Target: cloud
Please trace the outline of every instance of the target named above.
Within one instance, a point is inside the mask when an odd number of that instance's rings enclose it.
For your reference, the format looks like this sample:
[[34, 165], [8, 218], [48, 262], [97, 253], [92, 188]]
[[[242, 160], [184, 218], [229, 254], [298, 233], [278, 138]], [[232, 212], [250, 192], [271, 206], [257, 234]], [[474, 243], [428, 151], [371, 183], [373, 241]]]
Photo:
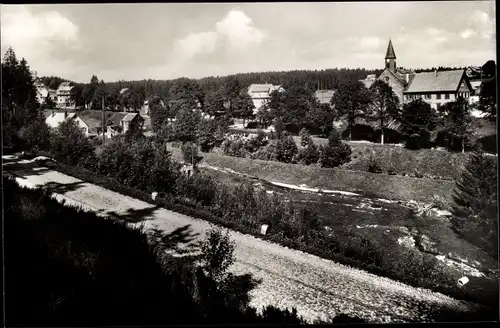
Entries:
[[483, 39], [488, 39], [493, 37], [495, 28], [493, 20], [487, 13], [480, 10], [476, 10], [472, 15], [470, 15], [467, 24], [469, 28], [477, 34]]
[[182, 39], [176, 41], [176, 45], [177, 50], [187, 57], [191, 58], [197, 55], [209, 53], [213, 53], [217, 48], [219, 36], [216, 32], [203, 32], [199, 33], [192, 33]]
[[266, 34], [255, 27], [251, 18], [248, 17], [244, 12], [237, 10], [231, 10], [222, 20], [216, 23], [215, 28], [218, 34], [225, 38], [231, 47], [235, 47], [239, 49], [244, 49], [248, 47], [257, 45], [264, 41]]
[[192, 33], [181, 39], [174, 41], [174, 46], [178, 56], [190, 58], [200, 55], [213, 53], [222, 48], [229, 51], [240, 51], [260, 45], [266, 38], [267, 34], [254, 26], [252, 19], [243, 12], [239, 10], [230, 10], [222, 19], [214, 24], [214, 30], [197, 33]]
[[79, 29], [74, 23], [57, 11], [53, 10], [34, 13], [23, 6], [2, 6], [1, 17], [1, 34], [2, 40], [1, 49], [3, 54], [9, 46], [13, 48], [18, 57], [25, 57], [32, 68], [35, 69], [42, 66], [47, 68], [44, 72], [48, 73], [53, 69], [71, 69], [69, 63], [65, 62], [58, 62], [55, 58], [50, 55], [57, 51], [61, 51], [66, 48], [78, 48], [78, 43]]
[[476, 32], [473, 30], [469, 28], [468, 28], [464, 30], [463, 30], [460, 34], [463, 39], [467, 39], [471, 37], [476, 35]]
[[2, 6], [1, 21], [1, 25], [2, 43], [15, 47], [33, 47], [42, 45], [50, 45], [51, 42], [57, 42], [62, 41], [68, 43], [78, 40], [78, 27], [65, 17], [56, 11], [51, 11], [41, 12], [37, 15], [31, 12], [24, 7], [12, 6]]

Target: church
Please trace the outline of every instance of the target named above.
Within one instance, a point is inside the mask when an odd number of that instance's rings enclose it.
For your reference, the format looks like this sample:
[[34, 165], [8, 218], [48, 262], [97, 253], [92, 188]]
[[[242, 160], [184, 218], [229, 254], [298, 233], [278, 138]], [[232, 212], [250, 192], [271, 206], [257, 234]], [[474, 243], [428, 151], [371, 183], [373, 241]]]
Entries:
[[[390, 85], [401, 104], [403, 104], [419, 98], [430, 104], [433, 109], [437, 110], [446, 103], [454, 101], [460, 96], [468, 100], [473, 90], [467, 76], [465, 69], [416, 73], [410, 70], [397, 67], [396, 62], [397, 57], [391, 40], [389, 42], [385, 57], [385, 69], [377, 79], [385, 82]], [[374, 76], [369, 76], [362, 82], [368, 87], [367, 82], [371, 85], [374, 80]]]

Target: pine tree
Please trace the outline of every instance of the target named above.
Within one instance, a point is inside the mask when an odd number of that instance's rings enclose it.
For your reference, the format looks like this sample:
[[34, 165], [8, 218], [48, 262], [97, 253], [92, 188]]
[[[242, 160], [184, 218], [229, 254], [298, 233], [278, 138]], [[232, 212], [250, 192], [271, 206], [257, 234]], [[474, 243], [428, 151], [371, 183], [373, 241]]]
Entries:
[[452, 221], [454, 230], [465, 239], [473, 243], [482, 248], [495, 258], [497, 255], [498, 231], [497, 200], [497, 169], [495, 160], [486, 156], [481, 149], [476, 149], [470, 156], [470, 158], [460, 179], [456, 184], [453, 212], [454, 217]]

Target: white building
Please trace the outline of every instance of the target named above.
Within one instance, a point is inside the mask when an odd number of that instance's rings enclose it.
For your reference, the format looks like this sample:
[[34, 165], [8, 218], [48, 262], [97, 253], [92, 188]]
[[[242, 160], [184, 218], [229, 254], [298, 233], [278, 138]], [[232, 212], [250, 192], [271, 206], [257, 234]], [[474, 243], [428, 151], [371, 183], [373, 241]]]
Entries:
[[271, 94], [274, 91], [282, 92], [285, 91], [281, 85], [274, 86], [271, 84], [251, 84], [248, 89], [248, 93], [253, 101], [254, 107], [254, 114], [265, 104], [270, 100]]
[[75, 108], [75, 104], [71, 96], [71, 91], [74, 87], [70, 85], [70, 82], [62, 82], [56, 91], [57, 98], [57, 102], [56, 103], [58, 108], [69, 108], [73, 109]]
[[84, 133], [88, 137], [91, 133], [89, 125], [83, 120], [75, 113], [61, 112], [51, 112], [46, 118], [46, 123], [49, 127], [53, 129], [57, 128], [62, 122], [69, 120], [74, 120]]

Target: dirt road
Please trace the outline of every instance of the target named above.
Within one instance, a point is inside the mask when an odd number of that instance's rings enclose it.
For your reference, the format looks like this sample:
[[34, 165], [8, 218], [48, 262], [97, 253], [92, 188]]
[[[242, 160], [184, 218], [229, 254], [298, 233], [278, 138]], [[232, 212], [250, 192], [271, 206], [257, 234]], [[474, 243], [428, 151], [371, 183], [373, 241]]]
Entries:
[[[411, 287], [389, 279], [384, 278], [265, 241], [246, 235], [231, 231], [231, 237], [236, 243], [236, 262], [231, 269], [235, 273], [250, 273], [256, 278], [262, 279], [262, 283], [253, 290], [251, 305], [258, 308], [264, 305], [271, 304], [282, 308], [289, 307], [296, 307], [299, 314], [310, 320], [332, 316], [342, 313], [354, 315], [376, 322], [388, 322], [427, 321], [428, 309], [443, 306], [467, 310], [469, 305], [441, 294]], [[82, 181], [77, 179], [26, 161], [23, 165], [17, 164], [13, 168], [12, 163], [4, 164], [4, 171], [12, 172], [19, 177], [15, 178], [20, 184], [32, 187], [51, 184], [57, 187], [54, 196], [60, 200], [65, 199], [69, 205], [80, 205], [103, 215], [115, 215], [128, 219], [133, 222], [140, 221], [146, 228], [156, 226], [167, 232], [187, 225], [201, 237], [210, 226], [208, 222], [196, 219], [155, 206]]]

